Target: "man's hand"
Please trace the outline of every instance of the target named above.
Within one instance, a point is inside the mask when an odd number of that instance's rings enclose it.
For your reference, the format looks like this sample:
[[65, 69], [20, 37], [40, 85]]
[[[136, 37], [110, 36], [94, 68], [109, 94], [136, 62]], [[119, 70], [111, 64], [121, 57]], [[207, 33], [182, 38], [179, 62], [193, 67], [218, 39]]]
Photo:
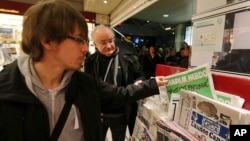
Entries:
[[164, 86], [168, 84], [168, 80], [165, 79], [164, 76], [157, 76], [155, 77], [154, 77], [156, 81], [158, 86], [161, 87], [159, 86]]
[[134, 82], [134, 85], [138, 85], [144, 81], [141, 80], [136, 80], [138, 81]]

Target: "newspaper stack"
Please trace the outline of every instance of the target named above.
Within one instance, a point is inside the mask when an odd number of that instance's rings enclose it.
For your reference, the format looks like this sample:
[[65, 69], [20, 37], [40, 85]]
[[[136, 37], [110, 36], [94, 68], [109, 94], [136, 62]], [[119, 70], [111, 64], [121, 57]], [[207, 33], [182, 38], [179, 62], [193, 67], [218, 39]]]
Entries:
[[229, 129], [230, 125], [241, 124], [250, 124], [250, 111], [234, 106], [229, 105], [221, 102], [190, 91], [182, 89], [180, 92], [180, 100], [176, 112], [175, 116], [174, 121], [182, 127], [187, 130], [197, 138], [200, 140], [213, 141], [215, 140], [220, 141], [225, 141], [229, 140], [229, 134], [230, 136]]

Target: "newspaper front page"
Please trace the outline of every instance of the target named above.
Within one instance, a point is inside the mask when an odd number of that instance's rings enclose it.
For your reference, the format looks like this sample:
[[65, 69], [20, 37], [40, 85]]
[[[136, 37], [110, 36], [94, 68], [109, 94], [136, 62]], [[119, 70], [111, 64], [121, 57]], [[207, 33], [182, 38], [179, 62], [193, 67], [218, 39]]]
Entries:
[[213, 141], [227, 141], [229, 138], [229, 130], [230, 124], [250, 124], [250, 111], [223, 103], [201, 95], [194, 92], [189, 91], [182, 89], [180, 92], [180, 100], [177, 108], [176, 113], [174, 121], [182, 127], [187, 130], [200, 140]]

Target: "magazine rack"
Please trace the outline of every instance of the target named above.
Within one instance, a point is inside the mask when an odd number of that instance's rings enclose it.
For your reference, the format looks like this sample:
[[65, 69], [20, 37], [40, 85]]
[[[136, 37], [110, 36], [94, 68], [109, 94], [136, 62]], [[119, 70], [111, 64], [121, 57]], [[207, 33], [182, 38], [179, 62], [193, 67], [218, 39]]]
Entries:
[[[213, 72], [212, 70], [212, 76], [215, 90], [216, 90], [237, 95], [245, 99], [245, 102], [243, 106], [244, 109], [250, 110], [250, 77], [237, 75], [233, 74], [224, 73], [218, 72]], [[177, 67], [169, 66], [167, 65], [157, 64], [156, 69], [156, 76], [160, 76], [164, 75], [165, 76], [181, 72], [186, 70], [188, 69]]]

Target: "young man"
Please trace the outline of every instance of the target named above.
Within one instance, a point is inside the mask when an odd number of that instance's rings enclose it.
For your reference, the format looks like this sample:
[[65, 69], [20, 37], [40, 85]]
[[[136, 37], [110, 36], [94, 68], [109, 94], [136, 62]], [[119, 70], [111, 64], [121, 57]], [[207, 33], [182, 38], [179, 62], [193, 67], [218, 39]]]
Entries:
[[[124, 43], [124, 47], [116, 46], [115, 41], [115, 35], [112, 29], [104, 25], [99, 25], [94, 28], [93, 33], [91, 33], [93, 41], [97, 50], [94, 54], [87, 58], [85, 64], [85, 72], [86, 72], [92, 75], [98, 80], [102, 81], [118, 86], [126, 86], [129, 84], [137, 83], [145, 79], [144, 74], [137, 59], [135, 57], [133, 53], [129, 48], [131, 46], [126, 46], [127, 50]], [[103, 122], [102, 121], [103, 137], [104, 137], [102, 141], [104, 141], [107, 133], [109, 127], [110, 128], [112, 136], [113, 141], [124, 141], [125, 139], [127, 124], [129, 131], [130, 135], [132, 135], [136, 117], [137, 113], [138, 106], [136, 102], [134, 102], [122, 107], [113, 107], [112, 105], [108, 105], [104, 108], [102, 108]]]
[[160, 77], [148, 80], [136, 85], [130, 85], [125, 88], [113, 86], [102, 82], [97, 81], [87, 74], [78, 71], [85, 59], [85, 55], [88, 51], [88, 32], [85, 20], [80, 13], [68, 5], [58, 0], [48, 0], [39, 2], [31, 7], [25, 12], [24, 19], [21, 47], [25, 55], [21, 56], [14, 62], [4, 67], [0, 74], [0, 140], [5, 141], [100, 141], [101, 137], [101, 108], [108, 104], [114, 106], [121, 107], [130, 102], [159, 93], [158, 86], [165, 85], [167, 81]]

